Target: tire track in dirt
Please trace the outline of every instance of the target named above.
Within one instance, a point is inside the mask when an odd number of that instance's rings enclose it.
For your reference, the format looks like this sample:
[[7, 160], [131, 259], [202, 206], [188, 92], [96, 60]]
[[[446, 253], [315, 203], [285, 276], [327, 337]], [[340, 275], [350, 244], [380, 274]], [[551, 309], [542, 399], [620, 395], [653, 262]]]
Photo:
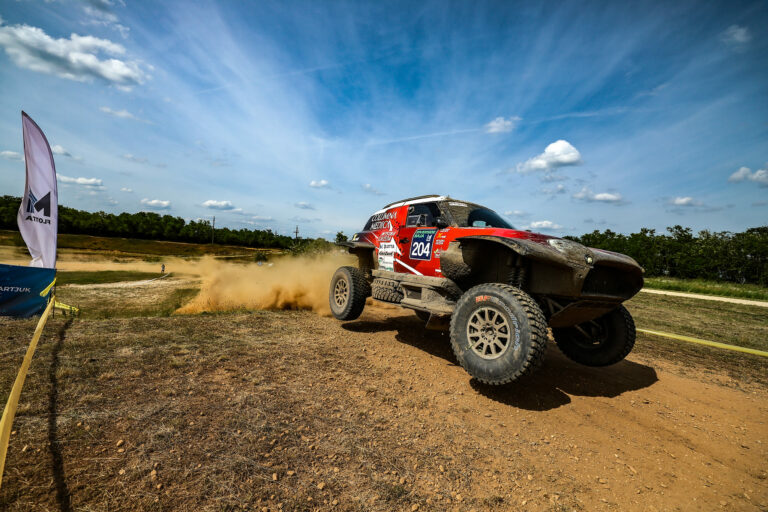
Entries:
[[489, 388], [476, 383], [453, 361], [445, 334], [419, 331], [416, 317], [369, 307], [360, 320], [340, 326], [368, 348], [371, 364], [388, 369], [385, 374], [392, 379], [404, 378], [413, 390], [422, 390], [435, 399], [420, 417], [437, 424], [446, 418], [464, 425], [483, 449], [493, 454], [491, 466], [502, 469], [522, 457], [536, 472], [535, 478], [556, 476], [556, 487], [590, 510], [612, 504], [625, 508], [669, 510], [726, 506], [737, 509], [758, 509], [768, 502], [765, 467], [768, 409], [764, 395], [750, 394], [694, 379], [681, 377], [629, 359], [612, 367], [600, 369], [582, 367], [567, 360], [551, 346], [543, 370], [524, 381], [503, 388]]

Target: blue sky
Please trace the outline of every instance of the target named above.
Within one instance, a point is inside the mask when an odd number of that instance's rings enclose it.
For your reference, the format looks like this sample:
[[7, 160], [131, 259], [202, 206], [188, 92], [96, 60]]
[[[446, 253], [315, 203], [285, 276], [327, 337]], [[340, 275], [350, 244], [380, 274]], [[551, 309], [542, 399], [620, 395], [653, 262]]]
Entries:
[[553, 234], [577, 234], [607, 228], [624, 233], [679, 224], [698, 229], [737, 231], [768, 223], [768, 2], [753, 2], [255, 2], [142, 2], [127, 0], [21, 0], [0, 5], [0, 194], [22, 195], [23, 171], [20, 111], [25, 110], [44, 129], [55, 151], [61, 204], [93, 211], [156, 211], [191, 219], [216, 217], [218, 225], [291, 231], [297, 225], [304, 236], [326, 236], [359, 230], [372, 212], [392, 200], [434, 192], [485, 204], [508, 216], [514, 225]]

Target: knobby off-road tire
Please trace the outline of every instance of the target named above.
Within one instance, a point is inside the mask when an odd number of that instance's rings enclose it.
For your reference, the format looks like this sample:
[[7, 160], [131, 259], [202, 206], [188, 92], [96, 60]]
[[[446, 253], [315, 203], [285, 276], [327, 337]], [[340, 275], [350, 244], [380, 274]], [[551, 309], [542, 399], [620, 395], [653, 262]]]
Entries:
[[355, 267], [347, 266], [343, 266], [338, 269], [333, 276], [330, 284], [329, 297], [330, 309], [335, 318], [342, 320], [353, 320], [359, 317], [364, 308], [366, 299], [371, 293], [370, 287], [362, 271]]
[[559, 348], [567, 357], [576, 362], [588, 366], [596, 367], [612, 365], [624, 359], [631, 351], [635, 343], [636, 333], [634, 322], [630, 314], [623, 305], [616, 309], [594, 320], [572, 327], [553, 329], [553, 335]]
[[403, 292], [398, 281], [389, 279], [375, 278], [372, 284], [372, 297], [379, 300], [392, 303], [400, 303], [404, 296]]
[[499, 385], [512, 382], [538, 369], [543, 361], [547, 340], [547, 322], [542, 310], [530, 296], [518, 288], [500, 283], [491, 283], [475, 286], [462, 295], [457, 304], [451, 319], [450, 332], [452, 349], [462, 367], [473, 377], [486, 384]]

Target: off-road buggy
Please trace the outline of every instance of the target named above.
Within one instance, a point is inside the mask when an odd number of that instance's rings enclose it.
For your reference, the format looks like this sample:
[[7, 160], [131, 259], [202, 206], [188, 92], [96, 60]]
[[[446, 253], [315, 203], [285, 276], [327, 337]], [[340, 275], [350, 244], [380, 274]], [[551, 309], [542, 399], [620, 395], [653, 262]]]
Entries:
[[643, 269], [629, 256], [591, 248], [569, 240], [515, 229], [493, 210], [445, 196], [421, 196], [390, 204], [372, 215], [362, 230], [344, 244], [358, 259], [358, 267], [345, 266], [338, 269], [331, 280], [329, 298], [332, 313], [338, 320], [353, 320], [362, 313], [367, 297], [411, 309], [427, 323], [426, 328], [449, 329], [452, 348], [459, 362], [471, 376], [486, 384], [505, 384], [531, 373], [542, 364], [550, 326], [559, 349], [572, 360], [588, 366], [605, 366], [619, 362], [631, 351], [635, 341], [634, 321], [622, 304], [643, 287]]

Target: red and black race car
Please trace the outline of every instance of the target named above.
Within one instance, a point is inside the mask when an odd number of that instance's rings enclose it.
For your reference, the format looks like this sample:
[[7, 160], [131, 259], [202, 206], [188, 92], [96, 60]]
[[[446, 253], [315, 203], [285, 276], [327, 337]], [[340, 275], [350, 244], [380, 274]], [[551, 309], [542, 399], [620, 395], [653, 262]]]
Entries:
[[330, 284], [329, 300], [333, 315], [339, 320], [353, 320], [362, 313], [367, 297], [412, 309], [427, 322], [427, 328], [449, 328], [452, 347], [459, 362], [471, 376], [486, 384], [505, 384], [530, 373], [542, 364], [550, 326], [560, 351], [575, 361], [590, 366], [604, 366], [619, 362], [631, 351], [635, 341], [634, 321], [622, 304], [643, 287], [643, 269], [629, 256], [587, 247], [570, 240], [518, 230], [489, 208], [444, 196], [431, 195], [412, 198], [390, 204], [372, 215], [363, 229], [344, 244], [358, 259], [358, 267], [344, 266], [336, 271]]

